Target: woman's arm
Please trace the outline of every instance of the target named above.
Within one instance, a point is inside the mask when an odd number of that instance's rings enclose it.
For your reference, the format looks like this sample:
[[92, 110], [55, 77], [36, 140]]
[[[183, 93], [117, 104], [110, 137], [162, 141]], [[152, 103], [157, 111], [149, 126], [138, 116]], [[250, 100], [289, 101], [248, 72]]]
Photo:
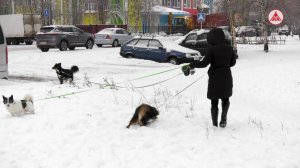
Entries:
[[202, 61], [196, 61], [189, 64], [189, 65], [191, 69], [196, 68], [203, 68], [210, 64], [212, 57], [212, 51], [210, 47], [207, 51], [205, 56]]
[[233, 53], [231, 57], [230, 63], [230, 67], [234, 66], [236, 63], [236, 54], [232, 48], [232, 53]]

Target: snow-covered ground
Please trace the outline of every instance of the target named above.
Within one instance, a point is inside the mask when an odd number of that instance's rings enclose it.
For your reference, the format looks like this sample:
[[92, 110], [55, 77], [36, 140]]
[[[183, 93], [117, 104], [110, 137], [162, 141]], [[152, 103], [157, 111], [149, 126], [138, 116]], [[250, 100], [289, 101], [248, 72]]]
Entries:
[[[35, 110], [36, 114], [19, 117], [13, 117], [5, 110], [4, 105], [0, 105], [0, 168], [131, 168], [135, 167], [150, 168], [197, 168], [201, 167], [210, 168], [300, 168], [300, 140], [300, 40], [296, 37], [289, 37], [285, 45], [269, 45], [270, 53], [263, 53], [262, 46], [248, 45], [238, 45], [239, 57], [236, 66], [232, 68], [234, 80], [234, 89], [228, 116], [228, 126], [224, 128], [215, 128], [211, 127], [210, 108], [210, 101], [206, 98], [207, 82], [207, 69], [197, 69], [195, 75], [187, 77], [181, 74], [180, 67], [164, 63], [158, 63], [146, 60], [126, 59], [119, 56], [119, 48], [106, 47], [89, 50], [80, 47], [74, 51], [59, 52], [56, 48], [45, 53], [31, 46], [9, 46], [9, 80], [0, 80], [1, 95], [9, 96], [13, 94], [15, 99], [21, 99], [26, 94], [31, 94], [34, 98]], [[136, 108], [143, 102], [159, 107], [160, 114], [157, 120], [146, 127], [133, 126], [129, 129], [125, 129]], [[56, 62], [61, 62], [64, 68], [69, 68], [73, 65], [78, 65], [80, 69], [76, 76], [74, 85], [67, 84], [59, 85], [55, 71], [51, 68]], [[113, 83], [118, 87], [116, 89], [96, 84]], [[179, 94], [184, 88], [199, 78], [201, 79]], [[141, 87], [165, 81], [159, 84], [147, 87]]]

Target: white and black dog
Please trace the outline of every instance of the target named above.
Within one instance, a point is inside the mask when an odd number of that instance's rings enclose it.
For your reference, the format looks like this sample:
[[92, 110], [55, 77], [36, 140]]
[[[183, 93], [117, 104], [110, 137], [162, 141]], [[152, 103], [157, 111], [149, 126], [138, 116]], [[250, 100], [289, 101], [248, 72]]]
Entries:
[[79, 70], [78, 66], [75, 65], [70, 68], [72, 69], [65, 69], [61, 67], [61, 63], [56, 63], [52, 68], [52, 69], [56, 70], [57, 75], [61, 85], [62, 83], [63, 85], [63, 81], [68, 81], [68, 79], [71, 83], [73, 80], [73, 74], [79, 71]]
[[15, 101], [13, 97], [13, 95], [12, 95], [8, 98], [4, 96], [3, 97], [3, 102], [5, 106], [8, 111], [9, 112], [10, 112], [12, 116], [20, 116], [24, 114], [34, 114], [34, 111], [33, 100], [32, 96], [28, 95], [27, 95], [22, 99], [24, 100]]

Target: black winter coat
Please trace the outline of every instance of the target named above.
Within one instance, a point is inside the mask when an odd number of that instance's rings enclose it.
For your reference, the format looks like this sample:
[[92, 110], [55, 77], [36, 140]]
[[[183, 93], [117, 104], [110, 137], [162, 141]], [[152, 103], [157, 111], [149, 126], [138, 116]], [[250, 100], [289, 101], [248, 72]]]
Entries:
[[217, 37], [209, 34], [208, 35], [208, 40], [212, 45], [208, 50], [203, 60], [191, 63], [190, 64], [190, 68], [203, 68], [210, 64], [210, 69], [209, 67], [208, 74], [209, 78], [208, 85], [207, 98], [213, 100], [232, 97], [233, 80], [230, 67], [234, 66], [236, 62], [236, 57], [232, 47], [225, 44], [225, 35], [224, 38], [217, 33]]

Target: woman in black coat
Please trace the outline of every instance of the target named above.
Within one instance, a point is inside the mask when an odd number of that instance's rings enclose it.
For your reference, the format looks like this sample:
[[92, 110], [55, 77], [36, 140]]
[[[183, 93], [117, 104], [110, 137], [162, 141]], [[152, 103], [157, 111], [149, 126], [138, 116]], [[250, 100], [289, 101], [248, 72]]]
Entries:
[[233, 80], [230, 67], [234, 66], [236, 62], [236, 56], [231, 46], [226, 44], [225, 37], [223, 30], [219, 28], [214, 28], [208, 33], [207, 40], [211, 46], [206, 53], [205, 58], [201, 61], [193, 62], [189, 64], [190, 69], [197, 68], [203, 68], [210, 64], [210, 69], [209, 67], [208, 74], [209, 78], [208, 85], [207, 98], [211, 100], [211, 114], [213, 125], [217, 127], [218, 125], [218, 102], [220, 98], [222, 101], [222, 112], [221, 116], [220, 127], [226, 127], [227, 121], [227, 113], [230, 105], [229, 98], [232, 96]]

